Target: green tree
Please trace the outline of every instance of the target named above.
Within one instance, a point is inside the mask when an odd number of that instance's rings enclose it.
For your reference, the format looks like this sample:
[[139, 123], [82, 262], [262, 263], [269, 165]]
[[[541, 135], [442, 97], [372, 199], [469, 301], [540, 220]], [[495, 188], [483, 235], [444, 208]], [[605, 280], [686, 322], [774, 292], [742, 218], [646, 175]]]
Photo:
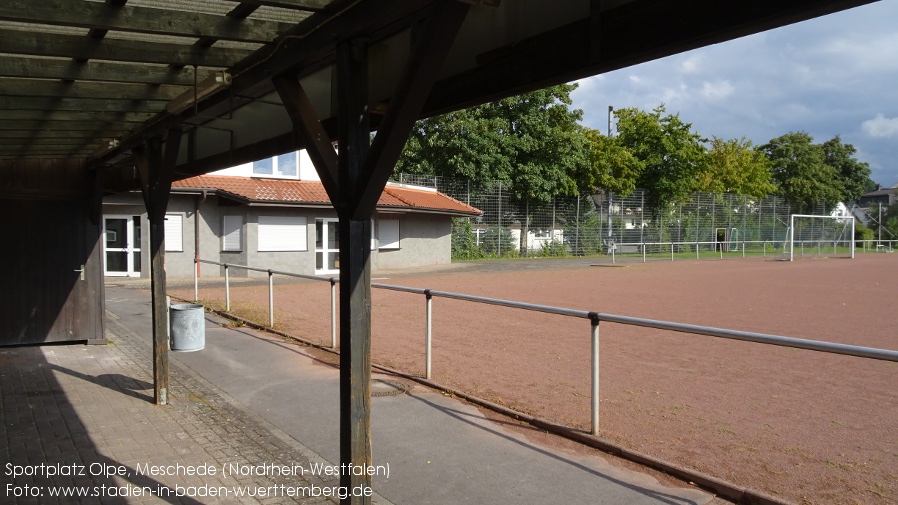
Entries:
[[419, 121], [413, 130], [395, 169], [397, 173], [436, 175], [469, 179], [477, 187], [484, 187], [496, 180], [502, 181], [513, 202], [549, 203], [554, 195], [572, 195], [577, 193], [577, 184], [573, 177], [587, 161], [587, 140], [584, 130], [578, 123], [582, 118], [582, 110], [571, 108], [570, 92], [576, 89], [576, 84], [564, 84]]
[[824, 162], [835, 169], [843, 188], [841, 199], [846, 202], [858, 199], [864, 193], [868, 191], [871, 184], [869, 163], [859, 162], [854, 156], [857, 151], [852, 144], [843, 144], [838, 135], [832, 139], [823, 143], [822, 147], [824, 152]]
[[771, 163], [764, 153], [754, 149], [752, 143], [744, 138], [727, 140], [714, 137], [711, 142], [711, 146], [708, 153], [708, 163], [705, 170], [698, 175], [698, 183], [697, 190], [714, 193], [732, 193], [762, 198], [767, 196], [776, 190], [776, 186], [773, 182], [771, 167]]
[[707, 140], [691, 131], [691, 124], [683, 122], [678, 115], [665, 114], [666, 110], [663, 104], [649, 113], [633, 108], [620, 109], [615, 112], [618, 134], [616, 141], [630, 152], [643, 165], [635, 185], [646, 190], [647, 204], [658, 214], [671, 204], [686, 197], [695, 190], [698, 175], [706, 170], [708, 159], [707, 152], [703, 144]]
[[[511, 202], [527, 208], [549, 203], [555, 195], [576, 195], [579, 185], [574, 178], [587, 162], [588, 144], [584, 129], [579, 124], [583, 111], [571, 108], [570, 92], [577, 88], [576, 84], [562, 84], [471, 108], [419, 121], [413, 131], [395, 168], [396, 172], [446, 176], [470, 180], [475, 187], [483, 188], [497, 179], [502, 182]], [[524, 252], [529, 224], [524, 214], [520, 251]]]
[[643, 164], [617, 142], [615, 138], [604, 136], [597, 130], [586, 129], [585, 133], [589, 148], [587, 162], [582, 167], [582, 172], [576, 177], [581, 189], [585, 192], [590, 193], [596, 190], [602, 190], [625, 196], [631, 194], [635, 189]]
[[759, 148], [771, 160], [773, 177], [778, 186], [777, 193], [788, 201], [793, 208], [793, 212], [809, 212], [815, 204], [824, 203], [828, 206], [834, 205], [840, 201], [845, 190], [836, 169], [825, 162], [825, 151], [821, 145], [813, 143], [813, 138], [805, 132], [791, 132], [774, 139]]

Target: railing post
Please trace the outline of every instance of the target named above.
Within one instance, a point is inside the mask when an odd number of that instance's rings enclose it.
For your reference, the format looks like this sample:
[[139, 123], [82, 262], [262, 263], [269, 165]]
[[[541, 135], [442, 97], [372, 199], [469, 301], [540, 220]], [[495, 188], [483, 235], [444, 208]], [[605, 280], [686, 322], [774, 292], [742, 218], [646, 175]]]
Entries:
[[273, 273], [269, 268], [268, 272], [269, 290], [269, 327], [274, 328], [274, 303], [273, 280]]
[[194, 295], [195, 293], [194, 300], [196, 302], [198, 302], [198, 278], [199, 260], [195, 258], [194, 261], [195, 261], [194, 274]]
[[337, 336], [336, 313], [336, 281], [334, 277], [330, 278], [331, 294], [331, 348], [336, 350], [337, 346]]
[[700, 242], [696, 241], [696, 260], [699, 260], [700, 258], [699, 247], [699, 243]]
[[646, 246], [645, 242], [642, 243], [643, 255], [643, 263], [646, 263]]
[[675, 244], [671, 243], [671, 260], [673, 263], [674, 259], [674, 245]]
[[765, 257], [766, 257], [766, 241], [762, 242], [762, 256]]
[[432, 296], [429, 290], [425, 290], [426, 303], [425, 332], [425, 356], [426, 360], [425, 369], [425, 378], [430, 380], [432, 375]]
[[612, 264], [615, 264], [615, 256], [616, 244], [611, 244], [612, 258]]
[[745, 258], [745, 242], [743, 239], [742, 246], [742, 258]]
[[599, 405], [600, 401], [599, 372], [599, 320], [597, 316], [592, 315], [591, 319], [591, 343], [592, 365], [592, 387], [591, 396], [592, 400], [591, 411], [591, 433], [597, 437], [599, 434]]
[[229, 269], [227, 263], [224, 264], [225, 274], [225, 285], [226, 307], [226, 311], [230, 312], [230, 305], [229, 282]]

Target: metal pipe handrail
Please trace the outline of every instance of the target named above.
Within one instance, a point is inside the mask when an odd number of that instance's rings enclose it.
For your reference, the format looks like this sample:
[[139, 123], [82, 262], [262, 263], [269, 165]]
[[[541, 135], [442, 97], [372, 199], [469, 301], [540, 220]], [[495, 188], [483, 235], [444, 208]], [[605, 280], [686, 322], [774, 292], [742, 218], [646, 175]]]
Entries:
[[[425, 377], [431, 380], [432, 298], [437, 297], [546, 313], [589, 320], [591, 325], [590, 331], [592, 346], [592, 434], [599, 435], [598, 369], [599, 365], [599, 325], [602, 321], [619, 324], [744, 341], [880, 360], [898, 362], [898, 351], [759, 333], [627, 316], [559, 307], [421, 288], [375, 283], [371, 283], [371, 288], [377, 288], [426, 296], [425, 315]], [[328, 281], [331, 285], [332, 348], [336, 349], [336, 295], [335, 286], [339, 279], [334, 277], [327, 278], [211, 261], [198, 259], [194, 261], [225, 266], [226, 274], [228, 266], [269, 273], [269, 285], [270, 326], [273, 326], [273, 286], [271, 278], [274, 274]], [[226, 275], [226, 295], [228, 290]]]
[[[554, 314], [558, 315], [673, 331], [683, 333], [699, 334], [708, 336], [812, 350], [824, 352], [898, 362], [898, 351], [888, 350], [768, 334], [642, 318], [544, 305], [421, 288], [374, 283], [371, 287], [435, 297], [446, 298]], [[310, 277], [302, 274], [297, 274], [247, 267], [230, 263], [230, 266], [284, 275]], [[339, 278], [327, 278], [315, 277], [319, 280], [339, 282]], [[208, 263], [224, 265], [206, 260], [197, 260]]]
[[339, 278], [335, 277], [324, 277], [306, 274], [301, 274], [290, 272], [252, 267], [245, 265], [230, 263], [224, 263], [200, 259], [195, 259], [195, 262], [197, 262], [243, 269], [254, 271], [307, 279], [328, 282], [332, 280], [339, 283]]
[[418, 288], [380, 284], [372, 284], [373, 287], [433, 296], [508, 307], [600, 321], [610, 322], [627, 325], [646, 327], [683, 333], [698, 334], [736, 340], [747, 341], [847, 355], [898, 362], [898, 351], [888, 350], [775, 335], [680, 323], [604, 313], [571, 309], [463, 294]]
[[[230, 287], [228, 271], [230, 267], [240, 268], [253, 271], [268, 273], [269, 327], [273, 329], [275, 324], [274, 309], [274, 292], [273, 275], [281, 275], [320, 281], [329, 282], [331, 286], [331, 348], [336, 350], [336, 290], [335, 285], [339, 282], [339, 278], [333, 277], [324, 277], [253, 267], [238, 264], [217, 262], [198, 258], [194, 258], [194, 263], [205, 263], [225, 267], [225, 282], [226, 310], [230, 312]], [[198, 272], [194, 268], [194, 300], [199, 301], [199, 289]]]

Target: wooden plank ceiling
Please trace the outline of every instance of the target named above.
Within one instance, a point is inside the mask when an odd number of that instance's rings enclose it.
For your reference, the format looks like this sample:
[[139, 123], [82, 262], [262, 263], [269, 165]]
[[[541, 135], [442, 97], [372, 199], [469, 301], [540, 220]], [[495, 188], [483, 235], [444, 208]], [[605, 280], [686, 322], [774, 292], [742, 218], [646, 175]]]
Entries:
[[[592, 75], [863, 4], [870, 0], [571, 0], [556, 2], [532, 0], [5, 0], [0, 3], [0, 160], [40, 158], [84, 158], [86, 168], [129, 173], [134, 164], [130, 148], [175, 129], [185, 135], [178, 161], [178, 177], [193, 175], [300, 147], [270, 78], [288, 73], [299, 77], [327, 131], [335, 133], [331, 73], [338, 41], [350, 40], [367, 42], [371, 61], [371, 109], [374, 114], [387, 108], [419, 28], [435, 2], [464, 1], [474, 4], [425, 107], [424, 115], [447, 111], [547, 85]], [[222, 83], [214, 84], [216, 72], [228, 72]], [[137, 182], [118, 180], [122, 188]]]

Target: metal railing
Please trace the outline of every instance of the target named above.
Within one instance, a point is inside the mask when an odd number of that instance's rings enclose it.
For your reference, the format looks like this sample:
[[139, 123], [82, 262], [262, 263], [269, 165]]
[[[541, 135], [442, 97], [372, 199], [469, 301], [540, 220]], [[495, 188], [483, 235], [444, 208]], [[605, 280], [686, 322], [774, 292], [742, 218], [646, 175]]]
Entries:
[[[425, 295], [425, 378], [430, 380], [432, 375], [432, 299], [437, 297], [546, 313], [589, 320], [590, 324], [591, 361], [591, 434], [599, 435], [599, 326], [602, 321], [613, 323], [651, 328], [670, 331], [817, 351], [873, 359], [898, 362], [898, 351], [804, 339], [775, 335], [664, 321], [535, 304], [420, 288], [371, 283], [373, 288]], [[226, 307], [230, 311], [228, 267], [269, 273], [269, 296], [270, 326], [273, 327], [273, 313], [274, 305], [272, 276], [276, 274], [328, 282], [331, 284], [331, 347], [336, 350], [336, 293], [335, 286], [339, 279], [313, 276], [197, 259], [194, 261], [223, 266], [225, 270]], [[198, 300], [198, 280], [195, 273], [195, 300]]]
[[[728, 256], [739, 255], [743, 258], [750, 256], [789, 256], [789, 250], [783, 247], [783, 241], [737, 241], [731, 242], [709, 241], [653, 242], [617, 242], [612, 244], [607, 255], [611, 257], [612, 263], [616, 263], [618, 257], [632, 258], [641, 256], [643, 262], [653, 259], [668, 259], [672, 261], [679, 259], [696, 259], [707, 258], [709, 253], [722, 259]], [[835, 254], [842, 254], [853, 258], [855, 253], [892, 252], [898, 240], [868, 240], [826, 239], [824, 240], [794, 240], [794, 252], [795, 256]]]
[[[274, 291], [273, 276], [277, 275], [321, 281], [330, 283], [331, 307], [331, 348], [336, 350], [336, 302], [337, 298], [336, 291], [336, 285], [340, 279], [333, 277], [325, 277], [266, 269], [237, 264], [222, 263], [196, 258], [193, 263], [205, 263], [224, 267], [225, 289], [225, 303], [226, 311], [230, 312], [230, 293], [229, 268], [231, 267], [266, 273], [268, 274], [269, 327], [274, 328]], [[194, 300], [199, 301], [199, 289], [198, 270], [194, 267]]]

